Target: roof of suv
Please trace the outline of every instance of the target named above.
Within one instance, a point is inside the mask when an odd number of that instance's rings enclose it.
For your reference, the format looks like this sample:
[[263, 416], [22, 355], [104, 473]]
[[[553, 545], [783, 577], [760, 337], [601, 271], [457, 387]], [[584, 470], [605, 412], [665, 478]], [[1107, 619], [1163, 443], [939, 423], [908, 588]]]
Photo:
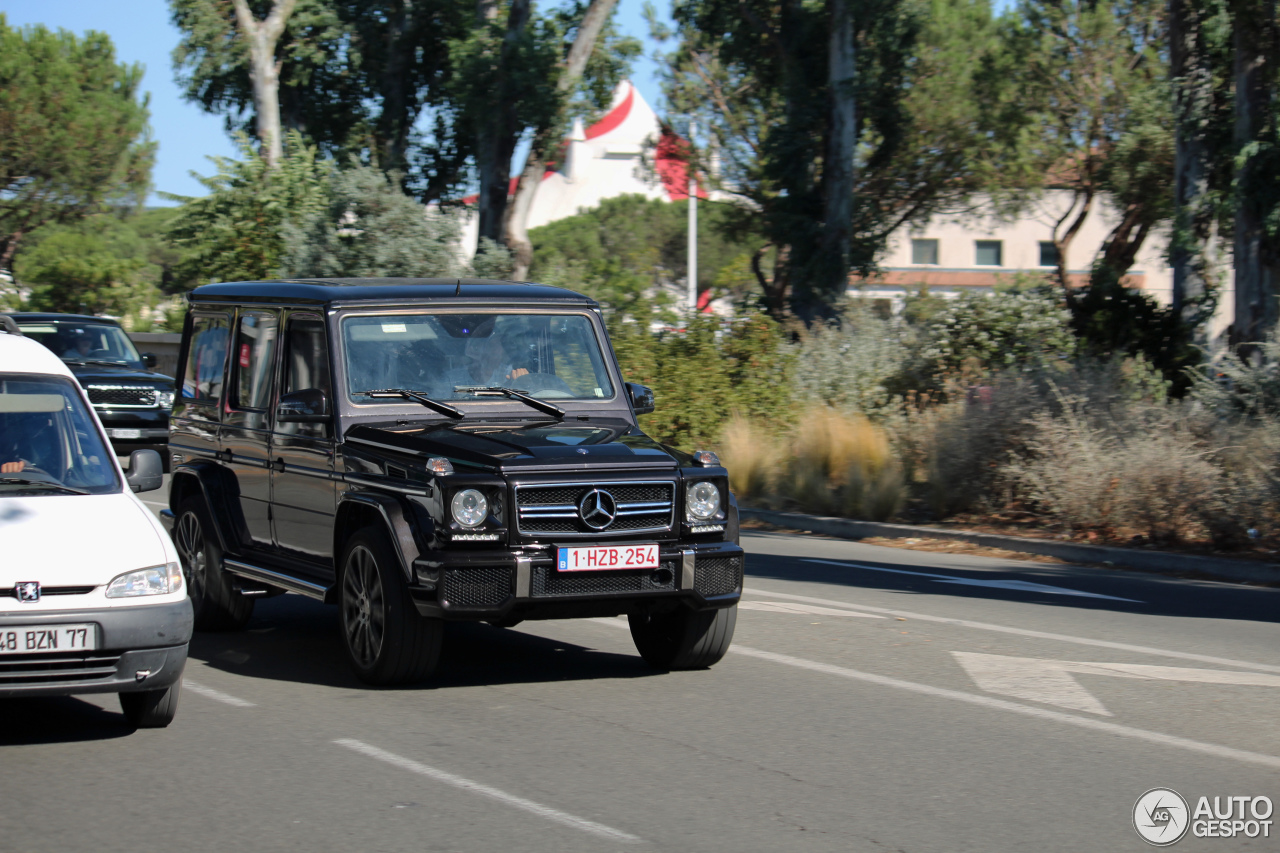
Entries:
[[467, 278], [335, 278], [331, 279], [296, 279], [273, 281], [218, 283], [198, 287], [188, 294], [189, 301], [243, 301], [321, 304], [350, 303], [394, 303], [410, 301], [455, 301], [473, 304], [479, 302], [534, 301], [596, 307], [597, 303], [588, 297], [566, 289], [542, 284]]
[[14, 373], [49, 374], [72, 377], [71, 371], [57, 356], [41, 344], [29, 338], [0, 331], [0, 372]]

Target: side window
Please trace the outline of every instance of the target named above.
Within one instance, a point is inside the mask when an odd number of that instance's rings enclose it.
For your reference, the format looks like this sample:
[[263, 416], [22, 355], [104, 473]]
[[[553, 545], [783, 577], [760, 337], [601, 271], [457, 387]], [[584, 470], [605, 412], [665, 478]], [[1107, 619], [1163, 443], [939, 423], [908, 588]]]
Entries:
[[235, 407], [242, 409], [264, 410], [270, 407], [276, 342], [278, 335], [278, 317], [274, 312], [258, 311], [245, 311], [240, 314], [236, 345], [234, 369], [236, 378], [234, 400]]
[[[294, 314], [288, 319], [282, 373], [282, 395], [305, 391], [322, 391], [332, 407], [333, 402], [326, 332], [323, 320], [315, 315]], [[328, 423], [277, 423], [276, 432], [316, 437], [327, 437], [329, 433]]]
[[224, 315], [198, 315], [193, 318], [191, 339], [181, 386], [181, 395], [185, 402], [216, 406], [222, 395], [224, 371], [229, 339], [228, 318]]

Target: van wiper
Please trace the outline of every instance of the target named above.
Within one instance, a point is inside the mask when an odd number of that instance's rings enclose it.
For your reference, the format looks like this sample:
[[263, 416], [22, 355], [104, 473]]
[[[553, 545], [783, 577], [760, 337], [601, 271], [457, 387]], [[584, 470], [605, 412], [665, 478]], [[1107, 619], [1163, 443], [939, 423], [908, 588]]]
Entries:
[[10, 476], [0, 476], [0, 483], [13, 484], [17, 484], [55, 489], [83, 495], [89, 495], [93, 493], [88, 491], [74, 487], [64, 485], [55, 481], [35, 478]]
[[460, 392], [474, 394], [478, 396], [503, 396], [523, 402], [531, 407], [560, 419], [564, 417], [565, 411], [556, 405], [510, 388], [498, 386], [463, 385], [454, 387], [455, 392]]
[[403, 389], [382, 389], [359, 392], [358, 396], [365, 396], [377, 399], [398, 398], [409, 400], [420, 404], [437, 412], [456, 419], [461, 419], [465, 417], [465, 413], [457, 408], [445, 403], [433, 399], [419, 392]]

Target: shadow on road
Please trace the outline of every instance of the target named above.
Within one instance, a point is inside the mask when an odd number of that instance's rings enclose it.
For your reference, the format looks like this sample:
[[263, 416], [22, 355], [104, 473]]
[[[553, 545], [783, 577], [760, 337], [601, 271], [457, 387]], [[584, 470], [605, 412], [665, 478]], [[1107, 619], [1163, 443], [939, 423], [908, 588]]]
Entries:
[[[114, 739], [132, 735], [136, 730], [127, 723], [122, 713], [109, 711], [74, 697], [38, 697], [0, 700], [0, 719], [5, 723], [0, 728], [0, 746], [64, 743]], [[104, 694], [103, 699], [115, 698]]]
[[[258, 601], [252, 619], [245, 630], [225, 633], [196, 633], [190, 647], [190, 658], [239, 676], [349, 688], [367, 689], [351, 672], [340, 635], [337, 609], [300, 596], [287, 595]], [[461, 687], [540, 682], [647, 677], [658, 673], [647, 666], [638, 655], [618, 654], [530, 634], [517, 629], [502, 629], [479, 623], [446, 623], [443, 650], [437, 673], [423, 683], [394, 690], [435, 690]]]
[[[855, 557], [824, 558], [872, 567], [868, 569], [811, 562], [796, 557], [749, 553], [747, 561], [747, 586], [754, 577], [896, 592], [906, 595], [925, 594], [935, 596], [1030, 603], [1049, 606], [1181, 617], [1244, 620], [1262, 622], [1280, 622], [1280, 589], [1223, 583], [1068, 565], [1034, 564], [1002, 569], [994, 559], [991, 568], [960, 569], [953, 566], [933, 568], [921, 563], [910, 564]], [[1129, 601], [948, 583], [926, 576], [930, 574], [981, 581], [1023, 581], [1125, 599]], [[795, 536], [753, 532], [752, 536], [780, 536], [793, 541]], [[904, 552], [919, 558], [926, 552]]]

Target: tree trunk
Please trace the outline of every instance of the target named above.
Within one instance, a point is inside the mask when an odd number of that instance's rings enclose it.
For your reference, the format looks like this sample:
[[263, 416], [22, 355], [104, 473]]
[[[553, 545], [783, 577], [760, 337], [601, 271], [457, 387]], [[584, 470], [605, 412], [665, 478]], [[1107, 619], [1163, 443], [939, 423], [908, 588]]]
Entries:
[[[1276, 321], [1275, 260], [1267, 245], [1263, 201], [1254, 195], [1256, 185], [1265, 184], [1269, 176], [1261, 175], [1255, 156], [1250, 156], [1237, 166], [1234, 241], [1235, 296], [1234, 323], [1231, 338], [1233, 344], [1250, 344], [1259, 340]], [[1271, 125], [1270, 83], [1275, 7], [1273, 0], [1238, 0], [1234, 4], [1233, 37], [1235, 92], [1234, 146], [1239, 155], [1252, 143], [1260, 141]]]
[[829, 16], [828, 66], [829, 112], [826, 159], [823, 165], [824, 218], [821, 250], [823, 257], [819, 270], [821, 289], [828, 294], [839, 294], [847, 288], [851, 238], [855, 173], [854, 156], [857, 136], [855, 83], [856, 79], [854, 25], [851, 0], [828, 0]]
[[1143, 220], [1144, 209], [1142, 205], [1136, 203], [1129, 206], [1122, 214], [1120, 222], [1115, 226], [1104, 241], [1100, 263], [1110, 274], [1114, 281], [1119, 282], [1133, 265], [1137, 255], [1150, 232], [1151, 223]]
[[[532, 246], [528, 236], [528, 220], [545, 167], [545, 162], [560, 130], [558, 121], [550, 128], [537, 134], [531, 147], [509, 211], [505, 228], [505, 242], [513, 253], [514, 267], [511, 278], [519, 281], [527, 278], [532, 259]], [[582, 20], [556, 84], [558, 93], [565, 98], [580, 79], [600, 33], [615, 8], [617, 0], [592, 0]]]
[[1209, 155], [1206, 127], [1213, 103], [1213, 79], [1203, 31], [1203, 13], [1198, 0], [1169, 0], [1170, 76], [1173, 80], [1175, 132], [1174, 234], [1171, 249], [1171, 262], [1173, 269], [1172, 308], [1190, 321], [1197, 320], [1198, 304], [1208, 291], [1208, 261], [1213, 219], [1209, 189]]
[[257, 132], [260, 142], [260, 150], [269, 167], [276, 168], [283, 155], [279, 93], [279, 79], [280, 63], [275, 56], [276, 48], [297, 0], [276, 0], [266, 20], [258, 21], [249, 8], [246, 0], [233, 0], [239, 29], [249, 48], [250, 62], [250, 75], [254, 96]]
[[[1095, 195], [1091, 187], [1093, 178], [1089, 178], [1090, 188], [1077, 190], [1067, 210], [1058, 220], [1051, 234], [1051, 238], [1057, 253], [1056, 273], [1063, 291], [1066, 306], [1074, 311], [1076, 304], [1076, 297], [1070, 282], [1067, 261], [1069, 248], [1091, 211]], [[1075, 209], [1078, 202], [1080, 206], [1078, 214]]]
[[[515, 51], [531, 13], [531, 0], [512, 0], [505, 35], [499, 52], [491, 118], [480, 130], [477, 148], [477, 165], [480, 183], [478, 199], [479, 237], [497, 241], [502, 239], [510, 188], [511, 162], [521, 129], [516, 117], [514, 99], [507, 96], [506, 90]], [[483, 14], [487, 17], [492, 7], [485, 7]]]
[[415, 46], [405, 44], [410, 11], [414, 0], [397, 0], [387, 15], [386, 58], [381, 89], [383, 101], [378, 128], [381, 146], [381, 169], [406, 173], [408, 140], [413, 110], [406, 84], [409, 55]]

